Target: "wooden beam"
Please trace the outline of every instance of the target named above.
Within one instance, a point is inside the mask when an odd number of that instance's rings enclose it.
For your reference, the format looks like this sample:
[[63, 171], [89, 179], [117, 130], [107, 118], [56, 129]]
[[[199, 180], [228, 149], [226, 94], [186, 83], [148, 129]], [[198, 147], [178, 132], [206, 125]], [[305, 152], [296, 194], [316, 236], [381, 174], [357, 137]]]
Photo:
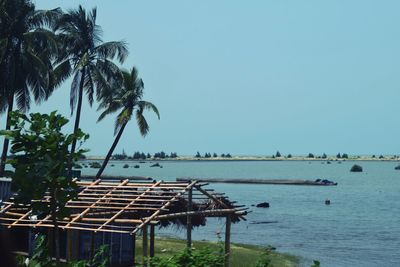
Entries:
[[200, 211], [182, 212], [175, 213], [169, 214], [159, 215], [154, 218], [156, 220], [171, 219], [175, 218], [189, 216], [202, 215], [206, 215], [216, 216], [220, 215], [222, 217], [226, 216], [228, 214], [234, 214], [241, 215], [245, 214], [245, 211], [238, 210], [234, 209], [218, 209], [216, 210], [204, 210]]
[[21, 217], [16, 220], [7, 227], [10, 228], [15, 225], [17, 225], [19, 221], [24, 219], [29, 216], [32, 212], [31, 210], [30, 210]]
[[[173, 201], [168, 201], [162, 208], [154, 213], [143, 221], [143, 223], [138, 226], [132, 233], [133, 234], [135, 233], [144, 226], [146, 225], [158, 215], [162, 210], [163, 209], [167, 208], [172, 202]], [[173, 200], [177, 199], [189, 189], [193, 187], [197, 182], [198, 181], [194, 181], [190, 183], [183, 189], [183, 190], [176, 194], [172, 200]]]
[[138, 197], [134, 199], [123, 208], [120, 210], [103, 224], [103, 225], [98, 228], [99, 229], [103, 228], [105, 226], [109, 223], [113, 221], [114, 220], [126, 210], [130, 209], [129, 207], [135, 203], [135, 201], [141, 200], [139, 199], [144, 196], [153, 189], [157, 187], [162, 181], [158, 181], [158, 182], [153, 184], [153, 187], [148, 188], [148, 189], [139, 196]]
[[[207, 190], [205, 190], [198, 186], [196, 186], [196, 189], [212, 199], [218, 203], [225, 208], [230, 208], [229, 206], [213, 195], [207, 192]], [[246, 217], [245, 219], [243, 216], [240, 216], [240, 218], [246, 221]], [[209, 189], [208, 191], [210, 191]]]
[[[70, 226], [70, 224], [78, 220], [84, 216], [87, 212], [89, 212], [92, 207], [93, 207], [99, 202], [103, 199], [110, 195], [113, 191], [122, 186], [123, 186], [129, 182], [129, 180], [125, 180], [123, 181], [112, 189], [106, 194], [101, 197], [98, 201], [94, 203], [89, 207], [84, 210], [80, 215], [74, 218], [71, 222], [66, 225], [66, 227]], [[97, 182], [98, 180], [94, 181]], [[86, 189], [87, 188], [83, 189], [86, 190]]]
[[230, 243], [231, 225], [231, 215], [227, 215], [226, 218], [225, 236], [225, 267], [229, 267], [230, 265], [230, 253], [231, 255], [230, 248]]

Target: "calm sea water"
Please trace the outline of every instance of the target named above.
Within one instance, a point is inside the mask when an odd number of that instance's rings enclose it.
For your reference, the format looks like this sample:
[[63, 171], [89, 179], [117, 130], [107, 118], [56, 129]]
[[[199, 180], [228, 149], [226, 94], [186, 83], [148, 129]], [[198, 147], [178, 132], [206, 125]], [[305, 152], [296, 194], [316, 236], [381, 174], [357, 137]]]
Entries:
[[[251, 213], [247, 215], [247, 221], [232, 225], [232, 242], [275, 246], [280, 252], [287, 252], [302, 257], [302, 266], [310, 266], [311, 259], [318, 259], [322, 266], [330, 267], [347, 266], [400, 266], [400, 171], [394, 170], [396, 162], [358, 162], [365, 170], [361, 173], [352, 173], [348, 171], [355, 162], [347, 161], [340, 164], [336, 162], [329, 164], [319, 162], [295, 161], [229, 162], [201, 162], [161, 162], [164, 168], [151, 168], [149, 163], [140, 164], [139, 170], [132, 167], [138, 162], [128, 162], [132, 168], [125, 169], [121, 167], [127, 162], [112, 162], [115, 166], [106, 168], [105, 174], [150, 176], [158, 179], [173, 180], [177, 177], [226, 178], [257, 178], [312, 179], [322, 178], [332, 180], [340, 183], [335, 187], [266, 185], [220, 184], [212, 184], [208, 186], [226, 194], [233, 200], [251, 207]], [[224, 230], [224, 220], [210, 219], [208, 225], [195, 231], [194, 238], [199, 239], [216, 240], [216, 232]], [[270, 209], [261, 209], [250, 206], [265, 201], [270, 202]], [[176, 229], [163, 232], [183, 237], [185, 233]], [[83, 174], [94, 174], [96, 170], [84, 168]], [[330, 199], [332, 204], [328, 207], [324, 203], [325, 199]], [[267, 224], [253, 224], [262, 221], [272, 222]]]

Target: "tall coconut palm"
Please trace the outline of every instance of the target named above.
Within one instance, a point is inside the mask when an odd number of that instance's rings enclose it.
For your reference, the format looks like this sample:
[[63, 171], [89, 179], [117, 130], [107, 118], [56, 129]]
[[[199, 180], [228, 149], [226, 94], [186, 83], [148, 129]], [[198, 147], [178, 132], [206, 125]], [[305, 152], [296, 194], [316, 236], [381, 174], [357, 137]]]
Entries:
[[98, 109], [105, 109], [98, 118], [98, 122], [108, 115], [119, 111], [115, 123], [114, 135], [116, 134], [115, 140], [110, 148], [104, 161], [95, 178], [99, 178], [103, 172], [113, 152], [119, 141], [128, 122], [135, 116], [141, 135], [144, 137], [149, 133], [149, 126], [143, 114], [144, 110], [151, 110], [160, 118], [158, 110], [156, 106], [150, 102], [142, 100], [144, 87], [144, 83], [138, 76], [138, 72], [134, 66], [131, 71], [121, 70], [122, 82], [115, 82], [109, 90], [103, 90], [102, 94], [99, 97], [100, 104]]
[[[57, 51], [57, 46], [52, 32], [46, 28], [61, 14], [59, 9], [44, 11], [35, 10], [35, 6], [28, 0], [0, 0], [0, 108], [0, 113], [7, 112], [6, 127], [9, 131], [10, 125], [9, 113], [13, 110], [15, 104], [18, 109], [24, 112], [30, 109], [31, 95], [38, 104], [49, 97], [56, 86], [54, 75], [52, 68], [52, 60]], [[0, 162], [0, 176], [4, 171], [6, 158], [9, 144], [9, 140], [6, 137], [3, 144], [3, 149]]]
[[[72, 73], [73, 79], [70, 92], [70, 100], [71, 116], [76, 108], [76, 112], [74, 128], [74, 133], [78, 131], [80, 121], [83, 95], [84, 91], [87, 95], [90, 106], [92, 107], [95, 91], [99, 92], [103, 89], [105, 82], [117, 72], [119, 68], [111, 61], [116, 57], [120, 63], [123, 63], [128, 54], [128, 51], [125, 43], [121, 41], [117, 42], [103, 42], [101, 37], [102, 33], [100, 26], [96, 24], [96, 20], [97, 12], [95, 8], [88, 12], [80, 5], [79, 8], [70, 10], [61, 17], [55, 28], [61, 42], [64, 46], [62, 50], [64, 53], [58, 62], [57, 73], [64, 76], [58, 75], [63, 79]], [[71, 156], [76, 148], [76, 139], [71, 146]], [[72, 161], [70, 161], [70, 171], [72, 167]]]

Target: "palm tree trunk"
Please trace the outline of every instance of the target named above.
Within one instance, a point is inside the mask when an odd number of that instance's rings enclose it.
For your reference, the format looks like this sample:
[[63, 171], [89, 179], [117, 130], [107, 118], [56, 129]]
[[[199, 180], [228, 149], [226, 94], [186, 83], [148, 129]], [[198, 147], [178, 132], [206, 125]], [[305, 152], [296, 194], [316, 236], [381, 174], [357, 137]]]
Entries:
[[[4, 173], [7, 156], [8, 148], [9, 144], [9, 140], [8, 138], [4, 138], [3, 149], [0, 162], [0, 176]], [[7, 115], [6, 130], [10, 130], [11, 125], [11, 121], [10, 114], [12, 112], [13, 108], [14, 96], [12, 95], [10, 95], [8, 99], [8, 108]]]
[[[85, 74], [85, 69], [84, 67], [81, 71], [81, 78], [78, 97], [78, 102], [75, 120], [74, 129], [74, 134], [76, 134], [79, 127], [81, 111], [83, 94], [83, 90]], [[71, 176], [72, 168], [73, 164], [72, 160], [76, 147], [76, 142], [77, 142], [76, 138], [73, 138], [70, 155], [69, 157], [68, 172], [69, 176]]]
[[121, 137], [125, 127], [127, 123], [126, 121], [121, 127], [106, 157], [103, 162], [102, 166], [101, 167], [96, 175], [96, 179], [98, 179], [100, 177], [104, 170], [108, 162], [111, 157], [111, 156]]

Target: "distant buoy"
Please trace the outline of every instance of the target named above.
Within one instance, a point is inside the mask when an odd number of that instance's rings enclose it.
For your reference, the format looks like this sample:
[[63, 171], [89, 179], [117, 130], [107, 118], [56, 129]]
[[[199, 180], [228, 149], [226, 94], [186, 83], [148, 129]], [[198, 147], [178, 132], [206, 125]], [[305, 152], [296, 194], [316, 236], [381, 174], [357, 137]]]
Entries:
[[331, 203], [332, 202], [328, 199], [325, 200], [325, 205], [330, 205]]

